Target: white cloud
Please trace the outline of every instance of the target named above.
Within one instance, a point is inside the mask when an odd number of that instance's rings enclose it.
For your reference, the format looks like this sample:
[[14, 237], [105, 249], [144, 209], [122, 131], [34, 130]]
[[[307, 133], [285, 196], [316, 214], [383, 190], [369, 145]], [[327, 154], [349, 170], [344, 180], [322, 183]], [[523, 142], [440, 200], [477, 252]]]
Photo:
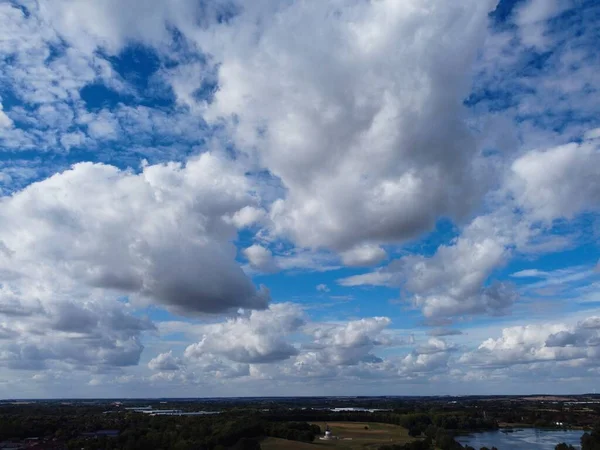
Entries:
[[542, 50], [547, 49], [550, 40], [547, 34], [547, 21], [563, 12], [568, 6], [568, 2], [563, 0], [530, 0], [516, 7], [515, 22], [519, 28], [519, 35], [524, 46], [538, 48]]
[[595, 365], [600, 355], [600, 336], [597, 330], [596, 323], [599, 317], [592, 317], [572, 327], [561, 324], [550, 324], [519, 326], [503, 329], [501, 338], [496, 339], [490, 338], [485, 341], [474, 351], [464, 354], [459, 361], [468, 365], [497, 367], [544, 362], [578, 361], [580, 365]]
[[600, 147], [597, 142], [589, 139], [579, 144], [572, 143], [544, 150], [535, 150], [527, 153], [516, 160], [512, 166], [513, 177], [510, 183], [511, 188], [516, 200], [534, 219], [548, 221], [560, 218], [572, 218], [577, 214], [587, 210], [596, 209], [600, 195]]
[[392, 279], [392, 274], [385, 272], [379, 271], [375, 271], [375, 272], [357, 275], [352, 276], [340, 279], [337, 281], [340, 285], [350, 287], [360, 286], [364, 285], [381, 286], [385, 286], [389, 285]]
[[10, 128], [13, 126], [13, 122], [3, 110], [3, 106], [1, 102], [0, 105], [0, 129], [3, 128]]
[[526, 269], [528, 270], [524, 270], [511, 274], [512, 277], [519, 278], [545, 278], [548, 274], [548, 272], [537, 270], [539, 269]]
[[316, 286], [316, 290], [320, 292], [330, 292], [330, 288], [325, 284], [319, 284]]
[[326, 251], [314, 251], [306, 249], [295, 248], [291, 250], [284, 251], [275, 257], [277, 266], [283, 270], [327, 271], [339, 269], [338, 261], [336, 256], [330, 252]]
[[532, 269], [519, 272], [512, 274], [513, 277], [522, 278], [535, 278], [537, 279], [522, 286], [522, 287], [529, 290], [536, 290], [539, 292], [548, 289], [555, 291], [555, 296], [559, 292], [566, 294], [579, 294], [578, 289], [582, 289], [582, 284], [585, 288], [594, 287], [592, 282], [598, 275], [590, 266], [575, 266], [549, 271], [543, 271]]
[[493, 238], [470, 238], [467, 233], [459, 238], [453, 246], [439, 248], [437, 252], [431, 259], [415, 256], [407, 257], [401, 260], [405, 271], [406, 289], [414, 295], [413, 301], [416, 306], [420, 307], [427, 318], [445, 317], [471, 313], [486, 313], [497, 314], [506, 311], [513, 303], [515, 295], [508, 286], [498, 284], [487, 286], [485, 284], [492, 271], [502, 264], [507, 255], [504, 245]]
[[487, 36], [475, 68], [477, 74], [471, 99], [474, 103], [472, 109], [473, 121], [489, 120], [502, 123], [510, 122], [510, 126], [504, 126], [497, 142], [505, 145], [501, 148], [503, 156], [520, 148], [549, 148], [578, 139], [590, 125], [598, 127], [596, 119], [600, 108], [594, 99], [600, 88], [600, 80], [594, 76], [598, 63], [595, 57], [597, 44], [594, 32], [596, 26], [594, 2], [574, 2], [559, 0], [530, 0], [517, 4], [507, 21]]
[[544, 22], [557, 14], [564, 9], [565, 2], [560, 0], [529, 0], [517, 8], [516, 19], [516, 23], [521, 26], [522, 26], [538, 22]]
[[[168, 37], [167, 20], [171, 15], [192, 13], [184, 9], [188, 6], [192, 7], [192, 2], [179, 2], [179, 9], [166, 2], [141, 3], [137, 1], [127, 1], [126, 5], [120, 13], [116, 15], [116, 9], [125, 5], [117, 1], [87, 3], [78, 1], [74, 2], [66, 0], [54, 1], [43, 0], [37, 5], [32, 5], [31, 13], [39, 16], [52, 25], [62, 38], [78, 49], [90, 53], [98, 47], [102, 47], [112, 54], [118, 53], [120, 49], [130, 41], [138, 41], [156, 45]], [[193, 14], [187, 17], [192, 18]]]
[[600, 317], [589, 317], [583, 320], [584, 321], [579, 322], [577, 326], [582, 329], [600, 329]]
[[584, 140], [591, 140], [600, 139], [600, 128], [597, 128], [586, 131], [584, 134]]
[[[167, 383], [171, 388], [193, 384], [206, 386], [210, 385], [213, 390], [219, 383], [230, 383], [237, 378], [246, 379], [250, 374], [250, 366], [246, 364], [235, 363], [223, 358], [208, 354], [196, 356], [193, 360], [185, 359], [185, 365], [180, 358], [172, 357], [176, 363], [160, 364], [155, 368], [156, 372], [148, 378], [151, 384], [156, 387], [159, 384]], [[170, 360], [171, 356], [164, 359]]]
[[[13, 3], [3, 3], [0, 7], [0, 69], [2, 80], [17, 103], [10, 108], [12, 120], [27, 126], [22, 128], [3, 129], [2, 146], [15, 150], [30, 150], [62, 153], [76, 146], [85, 146], [87, 150], [94, 150], [111, 140], [111, 150], [123, 150], [111, 155], [111, 159], [125, 160], [125, 164], [136, 164], [141, 154], [153, 156], [153, 160], [168, 160], [189, 153], [189, 148], [198, 144], [206, 134], [198, 119], [182, 109], [167, 110], [142, 106], [132, 107], [121, 103], [96, 111], [89, 111], [81, 90], [89, 86], [102, 87], [117, 96], [121, 95], [133, 102], [138, 102], [142, 97], [133, 83], [121, 78], [105, 55], [114, 56], [134, 39], [150, 38], [150, 42], [135, 40], [135, 44], [148, 44], [148, 49], [154, 44], [169, 43], [172, 36], [166, 29], [171, 27], [164, 22], [169, 14], [185, 7], [181, 2], [171, 8], [162, 3], [151, 11], [141, 8], [139, 2], [130, 0], [125, 11], [113, 17], [115, 10], [109, 3], [91, 2], [83, 8], [76, 2], [62, 1], [27, 3], [22, 7]], [[146, 19], [157, 27], [140, 34], [135, 31]], [[168, 151], [157, 151], [158, 141], [173, 145]], [[194, 20], [191, 15], [182, 14], [182, 20]], [[162, 36], [166, 40], [152, 39], [152, 36]], [[152, 86], [152, 94], [157, 94], [157, 87]], [[190, 1], [189, 5], [193, 10], [196, 2]], [[98, 93], [96, 100], [104, 102]]]
[[223, 380], [228, 380], [233, 378], [246, 377], [250, 375], [250, 364], [232, 362], [226, 358], [219, 357], [209, 354], [205, 354], [191, 360], [189, 358], [186, 360], [193, 370], [187, 374], [187, 377], [197, 382], [204, 383], [212, 379]]
[[[20, 310], [8, 310], [4, 308], [0, 314], [0, 329], [9, 334], [10, 340], [0, 341], [0, 365], [5, 365], [13, 369], [27, 369], [40, 370], [58, 364], [68, 364], [71, 368], [108, 367], [120, 367], [137, 365], [144, 347], [141, 343], [141, 333], [155, 329], [149, 320], [137, 318], [121, 306], [94, 299], [77, 303], [66, 300], [60, 301], [45, 302], [42, 310], [40, 305], [21, 305]], [[7, 301], [5, 288], [0, 294], [3, 303]]]
[[[391, 319], [384, 317], [366, 318], [347, 322], [331, 323], [307, 321], [296, 305], [287, 304], [271, 305], [270, 310], [252, 312], [219, 324], [195, 326], [192, 335], [200, 331], [201, 341], [188, 347], [184, 353], [185, 367], [180, 367], [179, 375], [171, 375], [165, 372], [152, 378], [174, 381], [195, 379], [199, 382], [211, 382], [210, 377], [216, 374], [215, 366], [228, 373], [227, 377], [243, 378], [245, 384], [267, 379], [272, 383], [287, 385], [294, 382], [309, 383], [324, 379], [380, 378], [395, 379], [400, 375], [407, 378], [424, 375], [428, 372], [427, 366], [436, 371], [441, 366], [437, 364], [423, 366], [422, 362], [411, 368], [396, 358], [385, 359], [376, 355], [375, 351], [414, 344], [413, 339], [404, 339], [397, 331], [388, 329]], [[420, 361], [439, 359], [438, 353], [450, 354], [455, 347], [440, 340], [432, 340], [414, 351], [415, 357], [421, 355]], [[168, 328], [172, 332], [189, 328], [189, 324], [171, 323]]]
[[243, 255], [247, 258], [249, 262], [251, 267], [262, 272], [272, 272], [277, 270], [277, 265], [270, 250], [264, 247], [257, 244], [253, 244], [253, 245], [243, 250]]
[[[112, 71], [110, 64], [105, 60], [97, 57], [93, 54], [94, 48], [83, 49], [76, 46], [64, 46], [63, 37], [44, 16], [47, 11], [56, 11], [64, 2], [53, 2], [54, 8], [40, 7], [28, 2], [28, 14], [16, 5], [4, 2], [0, 7], [1, 15], [0, 38], [2, 42], [0, 53], [12, 57], [2, 62], [3, 76], [11, 81], [11, 87], [21, 99], [34, 105], [75, 100], [79, 99], [79, 89], [97, 78], [109, 81]], [[83, 43], [84, 39], [75, 39], [71, 44]], [[58, 49], [65, 51], [57, 51], [55, 55], [51, 52]], [[83, 32], [77, 38], [84, 38]], [[67, 15], [74, 19], [73, 14]]]
[[236, 249], [229, 241], [235, 234], [235, 228], [223, 222], [222, 216], [236, 211], [254, 201], [248, 191], [248, 183], [239, 169], [217, 155], [206, 153], [182, 165], [174, 163], [164, 165], [146, 166], [139, 175], [102, 164], [78, 164], [69, 170], [30, 186], [13, 196], [1, 198], [0, 225], [0, 238], [13, 255], [0, 259], [0, 267], [16, 272], [15, 279], [4, 284], [16, 292], [30, 292], [35, 283], [44, 283], [46, 279], [61, 279], [65, 284], [61, 289], [83, 286], [106, 289], [137, 296], [181, 312], [219, 313], [241, 307], [265, 308], [269, 298], [267, 289], [257, 290], [235, 261]]
[[405, 375], [424, 374], [431, 375], [432, 372], [438, 371], [441, 369], [447, 369], [447, 366], [449, 357], [449, 353], [445, 352], [440, 352], [438, 353], [428, 353], [424, 354], [414, 353], [405, 356], [401, 361], [400, 370], [400, 374]]
[[[272, 235], [291, 237], [299, 246], [316, 248], [324, 246], [346, 251], [364, 242], [383, 242], [407, 239], [432, 226], [439, 213], [461, 218], [485, 189], [485, 180], [477, 178], [481, 171], [471, 164], [478, 153], [465, 122], [462, 101], [469, 84], [464, 67], [474, 57], [487, 25], [487, 15], [495, 2], [478, 0], [465, 3], [408, 1], [352, 2], [339, 9], [328, 3], [292, 3], [284, 5], [246, 4], [235, 22], [235, 29], [221, 24], [220, 34], [198, 33], [197, 43], [218, 62], [219, 87], [205, 117], [215, 120], [236, 118], [229, 122], [237, 146], [252, 155], [282, 181], [288, 195], [271, 206]], [[313, 29], [322, 29], [321, 46], [311, 45]], [[379, 253], [366, 264], [383, 256]], [[258, 33], [261, 39], [250, 38]]]
[[421, 355], [425, 355], [449, 352], [455, 350], [455, 347], [439, 337], [432, 337], [424, 344], [418, 347], [417, 347], [416, 351]]
[[86, 141], [86, 135], [80, 132], [74, 132], [72, 133], [66, 133], [61, 136], [60, 141], [61, 145], [68, 151], [73, 147], [80, 147], [84, 145]]
[[377, 362], [382, 360], [371, 353], [375, 346], [380, 345], [383, 338], [381, 334], [383, 330], [389, 326], [391, 322], [388, 317], [377, 317], [352, 321], [344, 325], [318, 325], [309, 330], [314, 340], [307, 348], [315, 351], [316, 358], [319, 363], [327, 365], [354, 365], [360, 362]]
[[103, 110], [97, 114], [85, 114], [80, 120], [80, 122], [87, 125], [88, 133], [92, 138], [102, 140], [114, 140], [118, 139], [120, 132], [118, 123], [113, 114], [106, 110]]
[[151, 370], [158, 371], [169, 371], [178, 370], [181, 366], [181, 362], [179, 358], [173, 356], [172, 351], [166, 353], [162, 353], [156, 356], [156, 357], [149, 361], [148, 366]]
[[377, 264], [384, 260], [387, 256], [385, 250], [378, 246], [367, 245], [365, 244], [353, 248], [347, 251], [341, 253], [342, 262], [347, 266], [369, 266]]
[[238, 211], [231, 217], [231, 221], [236, 227], [240, 229], [248, 227], [258, 223], [265, 217], [265, 211], [261, 209], [251, 206], [246, 206]]
[[[17, 369], [45, 369], [46, 380], [58, 379], [73, 369], [116, 372], [85, 378], [99, 389], [110, 381], [125, 383], [144, 378], [118, 372], [120, 367], [137, 365], [152, 324], [133, 309], [151, 304], [184, 314], [241, 313], [235, 318], [208, 326], [204, 322], [159, 324], [160, 333], [180, 328], [195, 341], [181, 357], [153, 347], [150, 383], [216, 383], [237, 378], [275, 381], [327, 377], [335, 381], [376, 377], [413, 379], [452, 370], [454, 344], [435, 338], [400, 357], [376, 352], [395, 345], [389, 319], [381, 317], [334, 324], [310, 323], [295, 306], [270, 306], [267, 288], [256, 288], [235, 259], [242, 252], [253, 271], [328, 270], [381, 264], [391, 253], [404, 255], [375, 271], [339, 279], [344, 287], [371, 285], [394, 287], [433, 324], [475, 314], [504, 315], [517, 297], [511, 284], [494, 282], [494, 274], [514, 255], [531, 257], [573, 246], [578, 236], [552, 234], [552, 222], [598, 209], [598, 128], [585, 131], [598, 117], [596, 41], [589, 45], [590, 14], [554, 21], [567, 3], [556, 0], [530, 0], [517, 5], [507, 25], [497, 35], [486, 29], [495, 0], [439, 1], [435, 0], [300, 2], [157, 0], [90, 1], [44, 0], [27, 3], [27, 12], [13, 3], [0, 3], [0, 77], [16, 100], [0, 106], [1, 146], [11, 151], [45, 151], [44, 162], [69, 151], [69, 161], [90, 153], [115, 165], [82, 163], [22, 190], [23, 185], [58, 170], [42, 162], [20, 161], [0, 163], [0, 365]], [[474, 377], [518, 364], [590, 363], [595, 356], [595, 316], [573, 326], [513, 329], [463, 357]], [[152, 81], [176, 97], [178, 105], [162, 109], [122, 103], [121, 98], [142, 99], [137, 87], [117, 74], [109, 59], [131, 44], [155, 53], [161, 64]], [[598, 299], [590, 270], [554, 271], [531, 269], [512, 274], [526, 290], [568, 285], [581, 301]], [[432, 228], [440, 217], [453, 219], [461, 235], [428, 254], [407, 254], [398, 246]], [[80, 90], [94, 83], [121, 96], [116, 104], [89, 111]], [[479, 53], [474, 86], [488, 88], [480, 106], [468, 112], [462, 103], [471, 88], [472, 63]], [[139, 160], [180, 161], [207, 149], [211, 151], [186, 163], [144, 164], [140, 173], [115, 167], [139, 166]], [[242, 250], [234, 245], [239, 230], [250, 238], [255, 244]], [[440, 328], [429, 333], [436, 337], [458, 334]], [[506, 110], [487, 106], [507, 99]], [[532, 50], [545, 53], [531, 65]], [[326, 284], [317, 284], [318, 292], [330, 292]], [[235, 10], [235, 19], [217, 21]], [[314, 30], [319, 30], [319, 46], [314, 46]], [[214, 90], [207, 100], [198, 92]]]
[[510, 285], [502, 283], [487, 284], [490, 275], [507, 260], [509, 253], [508, 247], [513, 241], [513, 236], [507, 236], [503, 221], [493, 216], [482, 216], [477, 218], [463, 230], [462, 234], [450, 244], [440, 246], [433, 256], [409, 255], [394, 261], [385, 267], [373, 272], [354, 276], [338, 280], [343, 286], [375, 285], [392, 286], [401, 286], [410, 297], [413, 304], [422, 310], [424, 316], [430, 321], [448, 320], [454, 316], [477, 314], [504, 314], [511, 307], [517, 296]]
[[287, 337], [299, 329], [304, 323], [303, 314], [299, 308], [292, 304], [273, 304], [269, 309], [262, 311], [253, 311], [247, 315], [229, 320], [223, 323], [212, 325], [207, 325], [201, 341], [186, 348], [185, 353], [186, 359], [194, 360], [208, 354], [224, 357], [232, 361], [242, 363], [264, 363], [284, 360], [299, 353], [297, 349], [287, 341]]

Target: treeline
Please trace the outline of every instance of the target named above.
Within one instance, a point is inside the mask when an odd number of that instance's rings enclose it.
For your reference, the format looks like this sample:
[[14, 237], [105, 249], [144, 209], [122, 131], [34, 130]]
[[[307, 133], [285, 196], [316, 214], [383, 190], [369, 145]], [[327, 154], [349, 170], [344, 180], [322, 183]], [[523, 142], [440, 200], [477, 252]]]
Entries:
[[306, 422], [265, 422], [265, 435], [290, 440], [308, 442], [312, 442], [316, 436], [321, 434], [321, 430], [319, 426], [314, 424], [310, 424]]
[[[593, 431], [584, 433], [581, 438], [581, 450], [600, 450], [600, 426], [596, 426]], [[555, 450], [575, 450], [574, 446], [563, 443], [559, 443], [555, 448]]]
[[[267, 436], [309, 442], [322, 432], [318, 426], [300, 422], [270, 422], [256, 414], [227, 413], [211, 416], [154, 416], [133, 412], [124, 412], [113, 414], [103, 414], [96, 410], [75, 409], [66, 414], [57, 414], [47, 410], [42, 414], [37, 411], [23, 409], [21, 414], [0, 414], [0, 441], [20, 440], [31, 437], [62, 442], [68, 449], [105, 450], [218, 450], [223, 449], [256, 450], [260, 449], [260, 441]], [[119, 430], [118, 437], [101, 436], [91, 438], [83, 433], [93, 433], [100, 430]]]
[[60, 439], [76, 435], [86, 431], [94, 431], [101, 428], [112, 429], [119, 429], [123, 418], [113, 415], [102, 415], [103, 408], [97, 406], [93, 407], [64, 405], [57, 404], [49, 405], [41, 404], [37, 405], [13, 405], [0, 407], [0, 441], [15, 439], [24, 439], [30, 437], [42, 437], [51, 435]]
[[411, 436], [417, 436], [424, 434], [433, 438], [436, 433], [440, 430], [451, 430], [457, 432], [472, 432], [494, 430], [498, 428], [498, 423], [494, 420], [490, 420], [480, 416], [478, 412], [461, 412], [459, 413], [407, 414], [399, 416], [397, 419], [398, 424], [408, 429]]
[[595, 427], [591, 433], [584, 433], [581, 439], [581, 450], [600, 450], [600, 425]]
[[412, 436], [417, 436], [425, 433], [428, 427], [432, 426], [436, 429], [453, 430], [459, 432], [471, 432], [498, 429], [497, 421], [485, 419], [479, 411], [442, 412], [420, 413], [411, 414], [401, 413], [395, 411], [366, 412], [358, 411], [334, 411], [314, 409], [296, 409], [262, 413], [262, 417], [269, 421], [329, 422], [373, 422], [399, 425], [407, 428]]
[[219, 421], [202, 419], [198, 420], [190, 419], [179, 421], [174, 417], [150, 417], [149, 420], [137, 420], [129, 423], [123, 431], [116, 437], [85, 438], [80, 436], [71, 438], [67, 442], [67, 449], [106, 450], [143, 450], [147, 449], [168, 450], [215, 450], [231, 448], [249, 450], [260, 449], [259, 441], [265, 436], [265, 425], [259, 421], [249, 418]]

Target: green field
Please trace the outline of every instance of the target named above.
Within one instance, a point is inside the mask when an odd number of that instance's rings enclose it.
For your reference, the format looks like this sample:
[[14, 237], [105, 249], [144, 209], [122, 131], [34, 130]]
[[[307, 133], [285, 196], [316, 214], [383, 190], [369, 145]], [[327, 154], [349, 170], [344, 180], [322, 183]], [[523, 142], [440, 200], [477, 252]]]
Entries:
[[[374, 423], [346, 422], [327, 422], [333, 435], [340, 439], [329, 441], [322, 441], [317, 438], [313, 443], [306, 443], [284, 440], [286, 439], [268, 438], [261, 443], [262, 450], [314, 450], [330, 448], [343, 449], [376, 449], [380, 446], [386, 444], [403, 444], [414, 440], [403, 427], [388, 424]], [[325, 431], [326, 422], [314, 422]]]

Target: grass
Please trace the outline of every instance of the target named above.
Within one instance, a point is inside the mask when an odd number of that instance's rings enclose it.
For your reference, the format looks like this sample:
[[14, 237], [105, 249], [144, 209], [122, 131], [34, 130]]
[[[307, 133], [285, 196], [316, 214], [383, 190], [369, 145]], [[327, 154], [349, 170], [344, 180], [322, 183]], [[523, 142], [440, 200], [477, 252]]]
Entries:
[[[329, 441], [322, 441], [317, 438], [313, 443], [304, 443], [275, 438], [268, 438], [261, 443], [262, 450], [325, 450], [329, 448], [353, 450], [358, 449], [376, 449], [380, 446], [386, 444], [401, 444], [413, 441], [415, 439], [408, 435], [408, 431], [404, 428], [396, 425], [376, 423], [350, 422], [327, 422], [333, 435], [340, 439]], [[323, 430], [325, 430], [326, 422], [314, 422]]]
[[324, 447], [323, 445], [319, 445], [315, 443], [305, 443], [296, 441], [292, 441], [278, 438], [268, 437], [260, 443], [262, 450], [283, 450], [287, 449], [292, 450], [316, 450], [320, 447]]

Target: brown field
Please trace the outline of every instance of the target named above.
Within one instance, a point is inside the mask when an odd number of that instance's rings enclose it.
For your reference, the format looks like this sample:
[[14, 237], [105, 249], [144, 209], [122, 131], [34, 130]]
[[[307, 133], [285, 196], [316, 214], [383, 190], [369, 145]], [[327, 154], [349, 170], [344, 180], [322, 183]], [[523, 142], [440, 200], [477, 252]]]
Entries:
[[[261, 443], [262, 450], [326, 450], [326, 448], [345, 449], [351, 450], [358, 449], [376, 449], [380, 446], [386, 444], [402, 444], [414, 440], [403, 427], [388, 424], [372, 423], [348, 422], [328, 422], [333, 435], [340, 439], [329, 441], [322, 441], [317, 439], [312, 443], [306, 443], [290, 441], [276, 438], [268, 438]], [[314, 422], [324, 430], [326, 422]]]

